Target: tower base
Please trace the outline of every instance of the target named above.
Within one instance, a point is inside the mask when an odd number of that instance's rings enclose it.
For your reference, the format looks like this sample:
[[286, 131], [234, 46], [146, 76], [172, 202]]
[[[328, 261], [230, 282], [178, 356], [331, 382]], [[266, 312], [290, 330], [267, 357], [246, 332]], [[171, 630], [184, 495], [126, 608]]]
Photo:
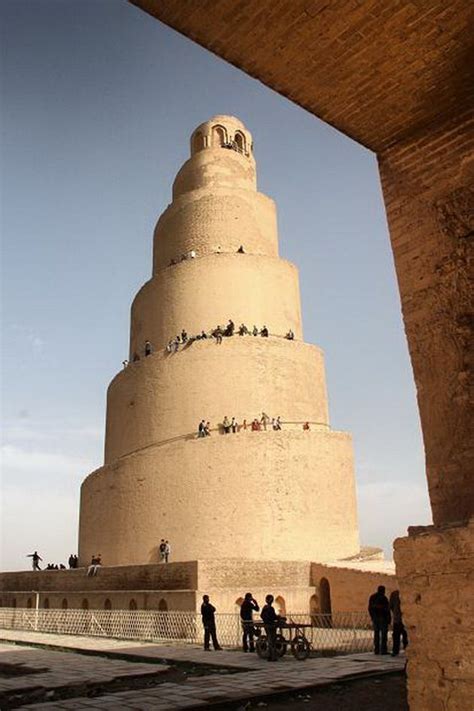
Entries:
[[283, 613], [323, 613], [357, 611], [366, 610], [368, 597], [380, 584], [385, 584], [389, 592], [398, 586], [392, 566], [379, 558], [372, 548], [369, 555], [362, 553], [358, 559], [323, 564], [304, 561], [261, 561], [237, 559], [209, 560], [130, 566], [101, 567], [96, 577], [88, 577], [85, 568], [64, 571], [16, 572], [0, 574], [3, 607], [34, 607], [36, 602], [33, 590], [40, 593], [39, 607], [43, 608], [134, 609], [195, 611], [200, 609], [203, 594], [209, 594], [219, 613], [235, 613], [246, 592], [251, 591], [260, 604], [268, 592], [274, 595], [277, 607]]

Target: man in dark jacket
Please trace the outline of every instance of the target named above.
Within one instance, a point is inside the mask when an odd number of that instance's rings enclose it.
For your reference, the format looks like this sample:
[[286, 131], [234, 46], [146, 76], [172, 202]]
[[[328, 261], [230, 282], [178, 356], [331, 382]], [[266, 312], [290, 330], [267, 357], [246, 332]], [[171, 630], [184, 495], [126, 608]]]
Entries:
[[201, 612], [204, 631], [204, 649], [209, 652], [210, 648], [210, 639], [212, 638], [213, 645], [215, 650], [222, 650], [217, 639], [216, 631], [215, 616], [216, 609], [210, 602], [209, 595], [203, 595], [203, 602], [201, 606]]
[[392, 656], [398, 656], [400, 649], [400, 637], [403, 641], [403, 648], [405, 649], [408, 644], [408, 637], [406, 629], [403, 622], [399, 591], [397, 589], [391, 593], [389, 603], [392, 614], [392, 639], [393, 643], [392, 652]]
[[253, 615], [253, 611], [258, 612], [260, 608], [251, 593], [246, 593], [244, 600], [241, 605], [240, 614], [242, 624], [243, 636], [242, 638], [243, 652], [255, 652], [254, 637], [254, 628], [252, 620]]
[[277, 615], [272, 605], [274, 598], [270, 593], [265, 599], [266, 603], [261, 612], [261, 619], [263, 620], [268, 644], [268, 654], [267, 661], [277, 661], [278, 657], [276, 648], [277, 626], [283, 622], [284, 622], [285, 618]]
[[387, 647], [387, 642], [388, 628], [391, 619], [389, 602], [385, 594], [385, 586], [379, 586], [376, 593], [370, 596], [369, 600], [368, 611], [372, 621], [374, 633], [374, 654], [388, 654]]

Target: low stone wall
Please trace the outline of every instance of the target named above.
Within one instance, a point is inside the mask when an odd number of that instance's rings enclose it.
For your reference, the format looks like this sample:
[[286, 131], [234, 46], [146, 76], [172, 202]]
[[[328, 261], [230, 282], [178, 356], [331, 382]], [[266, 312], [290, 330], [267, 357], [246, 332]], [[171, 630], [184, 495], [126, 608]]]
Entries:
[[208, 588], [250, 588], [257, 586], [261, 588], [266, 586], [271, 587], [283, 587], [308, 586], [310, 577], [310, 563], [306, 561], [277, 561], [230, 559], [198, 561], [198, 588], [204, 590]]
[[0, 591], [63, 591], [67, 592], [104, 590], [109, 591], [132, 590], [195, 590], [197, 586], [197, 573], [198, 565], [197, 561], [188, 562], [126, 566], [101, 567], [97, 575], [89, 578], [86, 573], [86, 568], [71, 570], [47, 571], [30, 571], [8, 572], [0, 574]]
[[[274, 594], [277, 609], [282, 613], [332, 613], [366, 610], [368, 597], [381, 584], [385, 584], [389, 593], [398, 586], [393, 575], [335, 567], [303, 561], [262, 561], [235, 559], [225, 559], [149, 565], [101, 567], [96, 576], [88, 578], [85, 568], [64, 571], [16, 572], [0, 574], [0, 604], [4, 607], [36, 607], [36, 592], [40, 593], [39, 608], [174, 610], [199, 611], [203, 594], [209, 594], [214, 605], [223, 613], [235, 613], [246, 592], [251, 591], [261, 605], [267, 593]], [[324, 579], [328, 583], [324, 591]]]
[[321, 581], [325, 579], [329, 585], [331, 608], [332, 612], [344, 612], [360, 610], [366, 610], [368, 606], [368, 598], [381, 584], [386, 587], [387, 595], [399, 586], [395, 575], [384, 572], [377, 572], [331, 566], [315, 563], [311, 563], [311, 584], [314, 588], [317, 599], [315, 602], [319, 603], [319, 611], [324, 613], [329, 611], [325, 608]]
[[474, 519], [469, 525], [438, 528], [432, 526], [409, 529], [409, 536], [395, 540], [395, 559], [403, 604], [404, 619], [408, 630], [410, 641], [408, 649], [408, 692], [411, 711], [465, 711], [473, 708], [474, 690]]

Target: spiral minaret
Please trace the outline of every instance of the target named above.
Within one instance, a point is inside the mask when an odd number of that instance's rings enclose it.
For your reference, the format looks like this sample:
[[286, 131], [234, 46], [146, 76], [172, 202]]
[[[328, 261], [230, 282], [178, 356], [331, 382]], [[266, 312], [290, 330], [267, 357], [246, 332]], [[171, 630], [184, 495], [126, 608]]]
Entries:
[[[252, 136], [237, 118], [217, 115], [194, 130], [191, 139], [191, 157], [180, 170], [173, 184], [173, 199], [154, 229], [153, 277], [139, 290], [131, 309], [130, 363], [112, 381], [108, 389], [104, 466], [87, 477], [82, 486], [79, 541], [81, 562], [100, 551], [107, 566], [156, 562], [160, 538], [171, 540], [173, 561], [228, 558], [325, 561], [357, 555], [359, 547], [351, 435], [330, 429], [322, 350], [303, 341], [297, 268], [279, 256], [275, 202], [257, 191]], [[237, 325], [268, 327], [269, 337], [237, 336], [195, 340], [170, 353], [165, 347], [183, 328], [191, 336], [226, 325], [230, 318]], [[218, 428], [224, 417], [249, 422], [263, 413], [282, 419], [282, 431], [241, 431], [223, 435]], [[211, 423], [211, 437], [196, 438], [197, 425], [203, 419]], [[145, 342], [151, 342], [152, 354], [145, 356]], [[284, 338], [291, 328], [296, 339]]]

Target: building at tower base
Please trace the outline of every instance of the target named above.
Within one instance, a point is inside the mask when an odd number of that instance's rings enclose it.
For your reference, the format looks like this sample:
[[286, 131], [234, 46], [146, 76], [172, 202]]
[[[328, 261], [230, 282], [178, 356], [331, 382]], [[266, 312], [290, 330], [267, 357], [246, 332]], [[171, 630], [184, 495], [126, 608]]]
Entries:
[[39, 608], [85, 609], [199, 611], [203, 594], [210, 594], [214, 604], [220, 613], [235, 613], [244, 594], [250, 589], [259, 602], [270, 592], [274, 595], [279, 608], [289, 613], [318, 613], [325, 614], [366, 610], [368, 597], [380, 584], [384, 584], [389, 592], [397, 587], [393, 565], [382, 560], [380, 551], [369, 549], [356, 561], [344, 561], [321, 564], [304, 561], [255, 561], [233, 559], [205, 560], [160, 564], [102, 567], [97, 576], [88, 577], [85, 569], [61, 571], [15, 572], [0, 574], [0, 582], [2, 586], [1, 600], [3, 607], [32, 608], [36, 603], [34, 591], [40, 592]]
[[[366, 610], [368, 596], [383, 581], [389, 590], [396, 588], [392, 565], [383, 562], [380, 549], [360, 549], [351, 434], [330, 428], [323, 353], [319, 347], [304, 342], [297, 268], [279, 256], [276, 209], [272, 200], [257, 191], [252, 136], [235, 117], [216, 116], [193, 131], [190, 158], [179, 171], [173, 186], [173, 200], [158, 221], [154, 234], [153, 277], [140, 289], [132, 304], [129, 360], [108, 387], [104, 465], [86, 478], [81, 489], [79, 540], [80, 570], [2, 574], [3, 604], [31, 605], [31, 590], [40, 591], [45, 606], [128, 608], [197, 610], [203, 593], [210, 593], [220, 612], [235, 612], [237, 602], [249, 588], [259, 598], [272, 591], [282, 608], [294, 613]], [[172, 542], [171, 563], [158, 565], [160, 539]], [[96, 576], [87, 578], [84, 567], [99, 553], [104, 565]], [[209, 421], [209, 436], [197, 437], [198, 422]], [[237, 421], [233, 433], [225, 433], [224, 417]], [[259, 430], [250, 428], [253, 420], [262, 421]], [[278, 417], [282, 425], [273, 427], [270, 420]], [[234, 327], [222, 333], [231, 318]], [[251, 333], [237, 331], [243, 323]], [[188, 336], [177, 342], [183, 328]]]

